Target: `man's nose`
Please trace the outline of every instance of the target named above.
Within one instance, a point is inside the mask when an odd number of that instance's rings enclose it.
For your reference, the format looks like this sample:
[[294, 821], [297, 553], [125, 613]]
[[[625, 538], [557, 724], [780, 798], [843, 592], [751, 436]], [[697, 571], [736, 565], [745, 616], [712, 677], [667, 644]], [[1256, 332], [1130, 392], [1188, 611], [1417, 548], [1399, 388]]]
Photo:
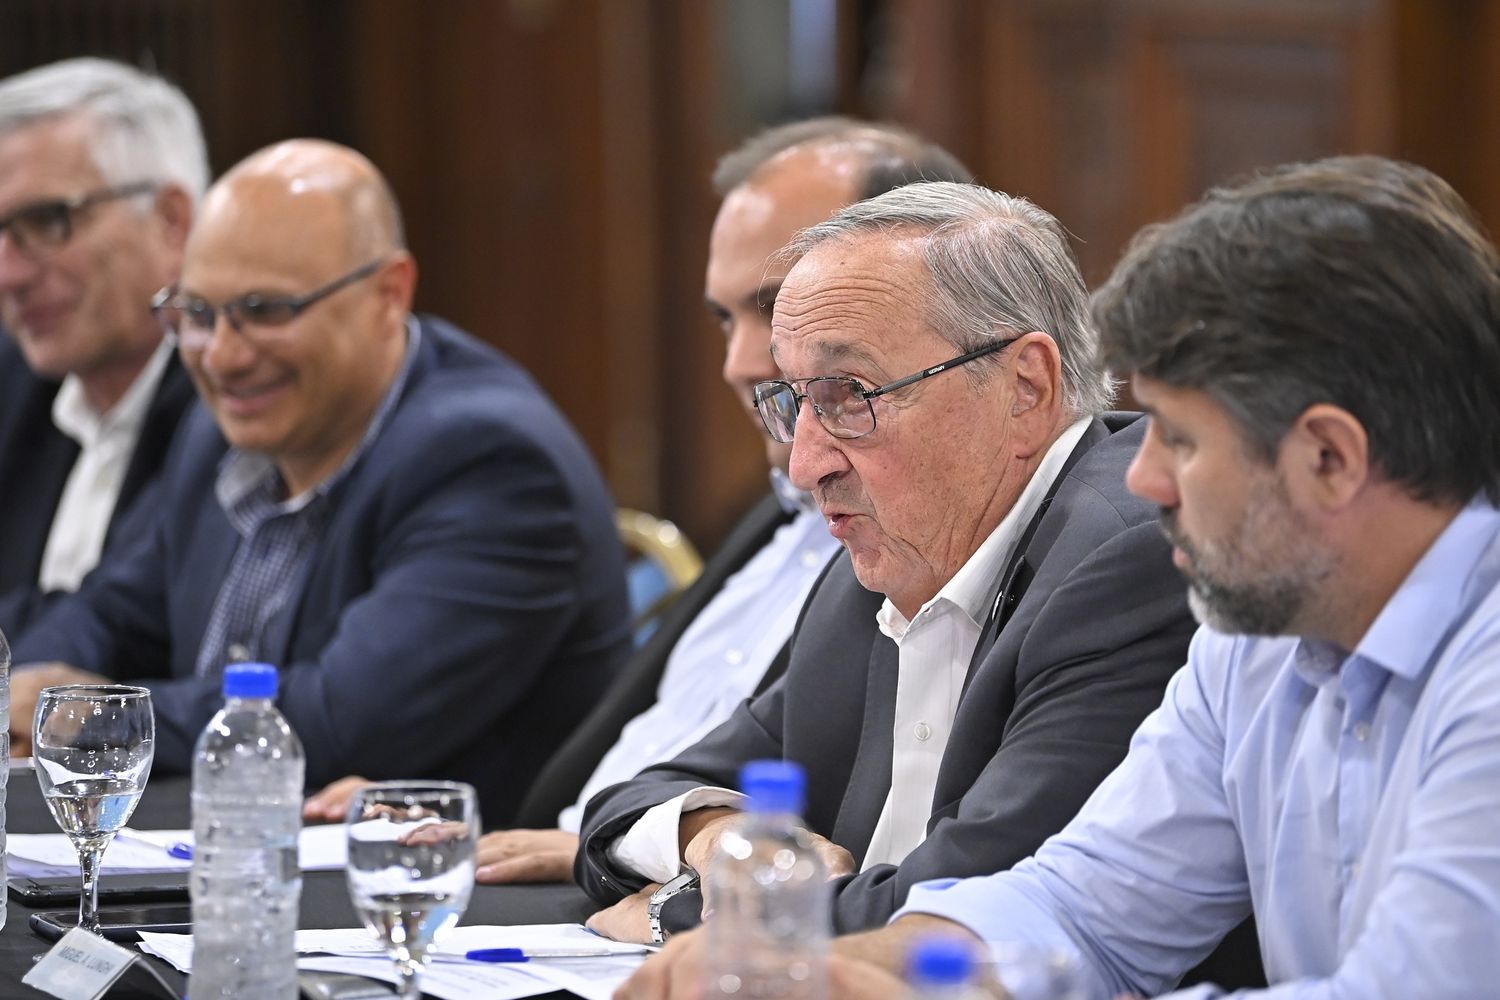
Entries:
[[793, 437], [788, 473], [792, 483], [800, 489], [810, 492], [825, 478], [848, 470], [851, 466], [841, 446], [842, 442], [827, 431], [814, 412], [811, 402], [804, 398], [799, 409]]

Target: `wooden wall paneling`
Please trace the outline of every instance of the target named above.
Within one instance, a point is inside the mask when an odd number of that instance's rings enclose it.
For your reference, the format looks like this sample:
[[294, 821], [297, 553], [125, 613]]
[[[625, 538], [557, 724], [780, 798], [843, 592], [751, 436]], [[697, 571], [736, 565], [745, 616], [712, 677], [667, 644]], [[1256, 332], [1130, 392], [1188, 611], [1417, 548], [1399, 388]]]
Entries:
[[1130, 234], [1133, 171], [1129, 153], [1127, 106], [1122, 86], [1124, 56], [1117, 5], [1103, 0], [1011, 0], [993, 6], [984, 28], [986, 43], [982, 78], [984, 151], [980, 175], [985, 181], [1014, 194], [1026, 196], [1057, 216], [1074, 238], [1073, 245], [1086, 279], [1094, 282], [1106, 275], [1119, 243]]
[[718, 156], [744, 138], [726, 129], [727, 87], [723, 52], [728, 40], [723, 3], [693, 0], [660, 3], [657, 120], [662, 153], [657, 166], [661, 191], [659, 220], [665, 249], [662, 267], [662, 334], [657, 359], [665, 400], [661, 423], [662, 513], [676, 521], [702, 551], [711, 551], [752, 501], [766, 489], [764, 451], [758, 435], [721, 381], [724, 340], [702, 304], [709, 233], [718, 204], [709, 180]]
[[1128, 20], [1129, 88], [1138, 198], [1137, 225], [1172, 214], [1211, 186], [1261, 166], [1363, 149], [1377, 152], [1389, 145], [1385, 63], [1379, 46], [1384, 37], [1377, 6], [1354, 0], [1313, 4], [1292, 0], [1207, 5], [1173, 2], [1140, 2]]
[[609, 465], [598, 229], [602, 148], [599, 135], [598, 7], [593, 4], [500, 2], [465, 4], [460, 12], [410, 0], [381, 0], [350, 21], [357, 28], [358, 144], [386, 169], [406, 208], [410, 242], [422, 268], [418, 305], [442, 315], [510, 353], [532, 372], [572, 420], [606, 469]]
[[1500, 58], [1495, 58], [1493, 53], [1500, 53], [1500, 0], [1486, 0], [1474, 34], [1473, 51], [1487, 55], [1479, 60], [1472, 122], [1463, 141], [1472, 149], [1479, 166], [1477, 182], [1472, 193], [1475, 206], [1486, 223], [1492, 238], [1500, 237], [1500, 127], [1495, 126], [1500, 120]]
[[1392, 0], [1393, 67], [1394, 155], [1427, 165], [1446, 179], [1471, 202], [1492, 229], [1500, 217], [1497, 184], [1500, 174], [1500, 98], [1500, 65], [1494, 55], [1500, 48], [1500, 2], [1432, 3], [1421, 0]]
[[889, 118], [909, 124], [927, 137], [943, 145], [978, 172], [983, 150], [979, 67], [986, 54], [981, 50], [980, 26], [986, 0], [947, 0], [937, 3], [926, 0], [889, 0], [884, 28], [891, 33], [892, 57], [890, 71], [892, 77], [881, 96], [887, 104], [869, 109], [872, 116]]
[[616, 0], [601, 5], [598, 32], [601, 160], [598, 165], [600, 189], [599, 238], [595, 251], [600, 271], [601, 331], [600, 353], [588, 362], [605, 378], [600, 395], [607, 412], [606, 471], [619, 504], [654, 512], [661, 511], [661, 427], [672, 402], [662, 368], [664, 307], [661, 271], [667, 250], [662, 234], [663, 205], [656, 180], [663, 152], [654, 115], [657, 107], [652, 68], [661, 54], [650, 0]]

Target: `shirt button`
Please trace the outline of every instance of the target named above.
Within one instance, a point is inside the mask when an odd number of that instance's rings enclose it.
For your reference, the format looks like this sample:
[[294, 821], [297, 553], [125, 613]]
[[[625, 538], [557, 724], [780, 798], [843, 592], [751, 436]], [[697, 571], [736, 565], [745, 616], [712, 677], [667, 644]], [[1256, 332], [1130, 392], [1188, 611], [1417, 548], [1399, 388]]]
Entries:
[[1365, 742], [1369, 736], [1371, 727], [1368, 722], [1359, 722], [1353, 728], [1352, 732], [1356, 741], [1361, 742]]
[[816, 568], [821, 565], [822, 559], [819, 553], [814, 550], [805, 550], [801, 557], [802, 566], [808, 569]]
[[234, 643], [229, 646], [227, 650], [227, 656], [230, 662], [244, 662], [250, 660], [251, 656], [251, 652], [246, 645], [239, 643]]
[[913, 728], [913, 734], [918, 741], [925, 742], [932, 736], [931, 729], [925, 722], [918, 722]]
[[724, 652], [724, 657], [727, 662], [732, 665], [738, 665], [743, 662], [744, 658], [743, 652], [737, 649], [731, 649]]

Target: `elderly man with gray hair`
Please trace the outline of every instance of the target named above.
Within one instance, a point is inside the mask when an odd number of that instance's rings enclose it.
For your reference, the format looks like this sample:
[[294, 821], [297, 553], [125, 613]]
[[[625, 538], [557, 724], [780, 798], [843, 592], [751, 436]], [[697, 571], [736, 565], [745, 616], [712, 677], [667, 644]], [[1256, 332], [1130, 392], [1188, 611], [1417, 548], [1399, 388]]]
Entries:
[[[969, 184], [915, 184], [854, 205], [802, 233], [786, 252], [797, 258], [776, 299], [771, 350], [782, 377], [756, 386], [757, 406], [772, 437], [791, 444], [790, 477], [813, 496], [843, 548], [803, 608], [784, 678], [692, 749], [594, 797], [585, 819], [578, 880], [602, 902], [617, 904], [594, 918], [595, 928], [622, 937], [643, 936], [643, 892], [688, 870], [703, 873], [720, 836], [737, 822], [736, 769], [751, 758], [786, 758], [807, 769], [806, 823], [835, 874], [833, 927], [844, 933], [883, 924], [920, 880], [1007, 869], [1062, 826], [1124, 755], [1131, 732], [1160, 701], [1166, 681], [1183, 661], [1193, 623], [1152, 505], [1129, 495], [1123, 476], [1145, 426], [1134, 414], [1105, 413], [1114, 392], [1099, 357], [1083, 280], [1058, 222], [1032, 203]], [[678, 946], [670, 954], [690, 964], [697, 950]]]
[[52, 64], [0, 81], [0, 324], [11, 337], [0, 337], [0, 505], [0, 628], [14, 635], [30, 621], [47, 594], [73, 590], [110, 544], [142, 533], [129, 527], [130, 513], [150, 511], [162, 461], [175, 428], [194, 397], [190, 381], [163, 337], [149, 306], [154, 292], [176, 279], [193, 210], [209, 179], [204, 143], [193, 107], [177, 87], [122, 64], [87, 57]]

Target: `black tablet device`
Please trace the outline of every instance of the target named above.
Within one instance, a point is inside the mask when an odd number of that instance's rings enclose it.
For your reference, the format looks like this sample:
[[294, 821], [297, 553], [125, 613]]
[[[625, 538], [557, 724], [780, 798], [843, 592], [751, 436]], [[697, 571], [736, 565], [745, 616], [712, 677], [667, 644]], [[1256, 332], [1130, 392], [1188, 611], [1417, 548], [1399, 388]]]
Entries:
[[[191, 930], [191, 907], [184, 903], [158, 904], [117, 907], [100, 907], [98, 913], [103, 937], [114, 941], [135, 942], [142, 931], [182, 933]], [[78, 924], [77, 910], [35, 912], [29, 916], [30, 928], [44, 939], [55, 941]]]
[[[100, 903], [169, 902], [184, 902], [188, 899], [189, 871], [108, 874], [100, 878], [99, 897]], [[29, 876], [12, 873], [7, 880], [11, 897], [28, 907], [55, 906], [76, 903], [80, 894], [80, 877], [76, 874], [57, 876]]]

